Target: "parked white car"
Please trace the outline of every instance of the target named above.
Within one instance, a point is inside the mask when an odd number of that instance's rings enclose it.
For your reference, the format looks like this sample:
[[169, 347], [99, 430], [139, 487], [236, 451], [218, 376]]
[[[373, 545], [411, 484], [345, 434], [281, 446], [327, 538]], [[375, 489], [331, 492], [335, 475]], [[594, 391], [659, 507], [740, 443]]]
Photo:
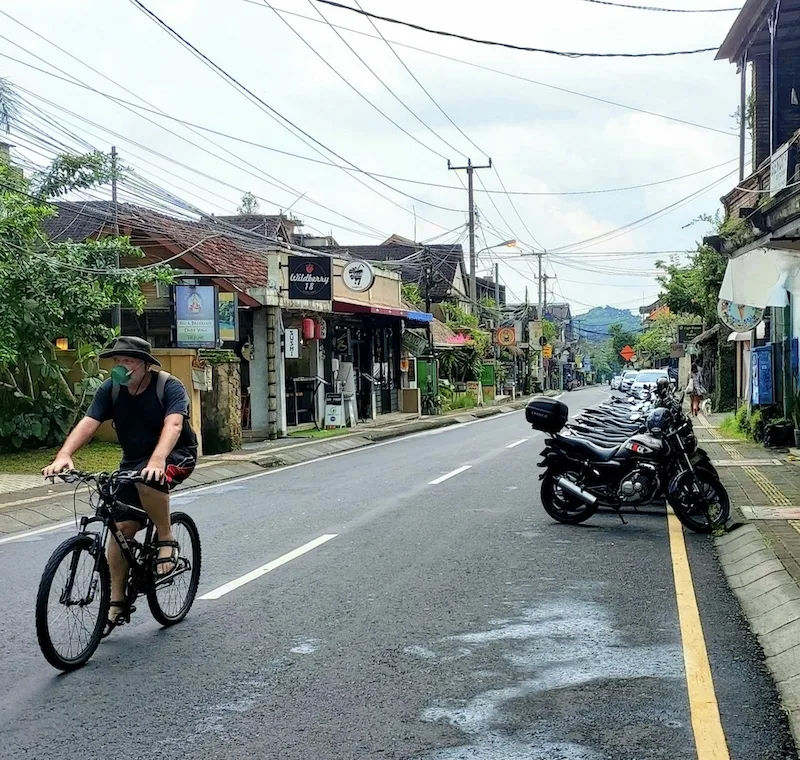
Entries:
[[612, 377], [610, 385], [611, 390], [618, 390], [622, 381], [622, 376], [616, 375]]
[[620, 389], [623, 392], [629, 392], [634, 381], [639, 373], [636, 369], [623, 372], [619, 390]]
[[660, 378], [666, 378], [669, 382], [669, 375], [666, 369], [650, 369], [639, 372], [632, 384], [631, 389], [632, 394], [637, 397], [647, 389], [654, 389], [657, 383]]

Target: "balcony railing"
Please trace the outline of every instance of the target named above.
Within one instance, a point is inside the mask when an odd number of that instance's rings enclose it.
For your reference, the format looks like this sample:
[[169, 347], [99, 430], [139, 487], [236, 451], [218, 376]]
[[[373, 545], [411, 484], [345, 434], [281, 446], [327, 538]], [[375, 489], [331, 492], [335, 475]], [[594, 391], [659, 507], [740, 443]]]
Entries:
[[737, 184], [735, 188], [721, 199], [727, 216], [747, 217], [758, 207], [765, 204], [765, 199], [771, 199], [788, 186], [797, 182], [800, 178], [800, 161], [798, 161], [798, 143], [800, 139], [800, 129], [789, 141], [776, 150], [774, 154], [763, 161], [756, 171]]

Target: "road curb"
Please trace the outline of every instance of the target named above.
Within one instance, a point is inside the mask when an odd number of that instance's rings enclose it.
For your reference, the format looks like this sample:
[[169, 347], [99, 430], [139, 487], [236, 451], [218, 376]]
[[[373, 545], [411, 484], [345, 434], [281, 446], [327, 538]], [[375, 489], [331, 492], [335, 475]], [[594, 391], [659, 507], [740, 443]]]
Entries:
[[785, 710], [796, 745], [800, 748], [800, 588], [780, 561], [772, 548], [756, 526], [747, 524], [714, 541], [721, 566], [732, 589], [739, 601], [745, 615], [764, 652], [766, 664], [775, 682]]

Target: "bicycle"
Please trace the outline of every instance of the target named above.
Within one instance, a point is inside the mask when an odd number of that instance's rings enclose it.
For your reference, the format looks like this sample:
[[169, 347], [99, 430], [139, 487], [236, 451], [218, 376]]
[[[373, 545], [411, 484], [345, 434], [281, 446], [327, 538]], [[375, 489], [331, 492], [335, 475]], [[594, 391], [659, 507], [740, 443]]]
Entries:
[[[58, 670], [69, 671], [84, 665], [95, 651], [104, 635], [110, 607], [111, 581], [105, 550], [109, 534], [115, 539], [130, 567], [123, 606], [115, 617], [118, 625], [129, 623], [137, 597], [145, 593], [152, 616], [163, 626], [171, 626], [183, 620], [194, 602], [201, 570], [201, 550], [199, 533], [191, 516], [181, 512], [172, 512], [171, 519], [174, 536], [179, 545], [179, 556], [175, 568], [162, 576], [157, 575], [155, 562], [158, 556], [157, 535], [153, 523], [142, 509], [119, 502], [116, 497], [123, 485], [144, 481], [140, 473], [129, 471], [90, 473], [70, 470], [57, 476], [66, 482], [90, 485], [90, 505], [96, 510], [94, 516], [81, 516], [78, 534], [64, 541], [52, 554], [43, 572], [36, 599], [36, 627], [39, 644], [45, 659]], [[141, 522], [146, 533], [143, 543], [123, 535], [114, 518], [115, 509], [122, 509]], [[64, 650], [57, 638], [65, 623], [68, 641]], [[92, 523], [102, 523], [98, 531], [87, 530]]]

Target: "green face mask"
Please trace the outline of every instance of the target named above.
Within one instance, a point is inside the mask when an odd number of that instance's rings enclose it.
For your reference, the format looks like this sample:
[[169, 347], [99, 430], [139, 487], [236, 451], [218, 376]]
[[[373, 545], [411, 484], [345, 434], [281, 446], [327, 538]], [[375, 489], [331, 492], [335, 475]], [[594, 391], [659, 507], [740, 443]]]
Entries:
[[123, 365], [115, 365], [109, 374], [113, 382], [119, 385], [126, 385], [130, 382], [131, 374]]

